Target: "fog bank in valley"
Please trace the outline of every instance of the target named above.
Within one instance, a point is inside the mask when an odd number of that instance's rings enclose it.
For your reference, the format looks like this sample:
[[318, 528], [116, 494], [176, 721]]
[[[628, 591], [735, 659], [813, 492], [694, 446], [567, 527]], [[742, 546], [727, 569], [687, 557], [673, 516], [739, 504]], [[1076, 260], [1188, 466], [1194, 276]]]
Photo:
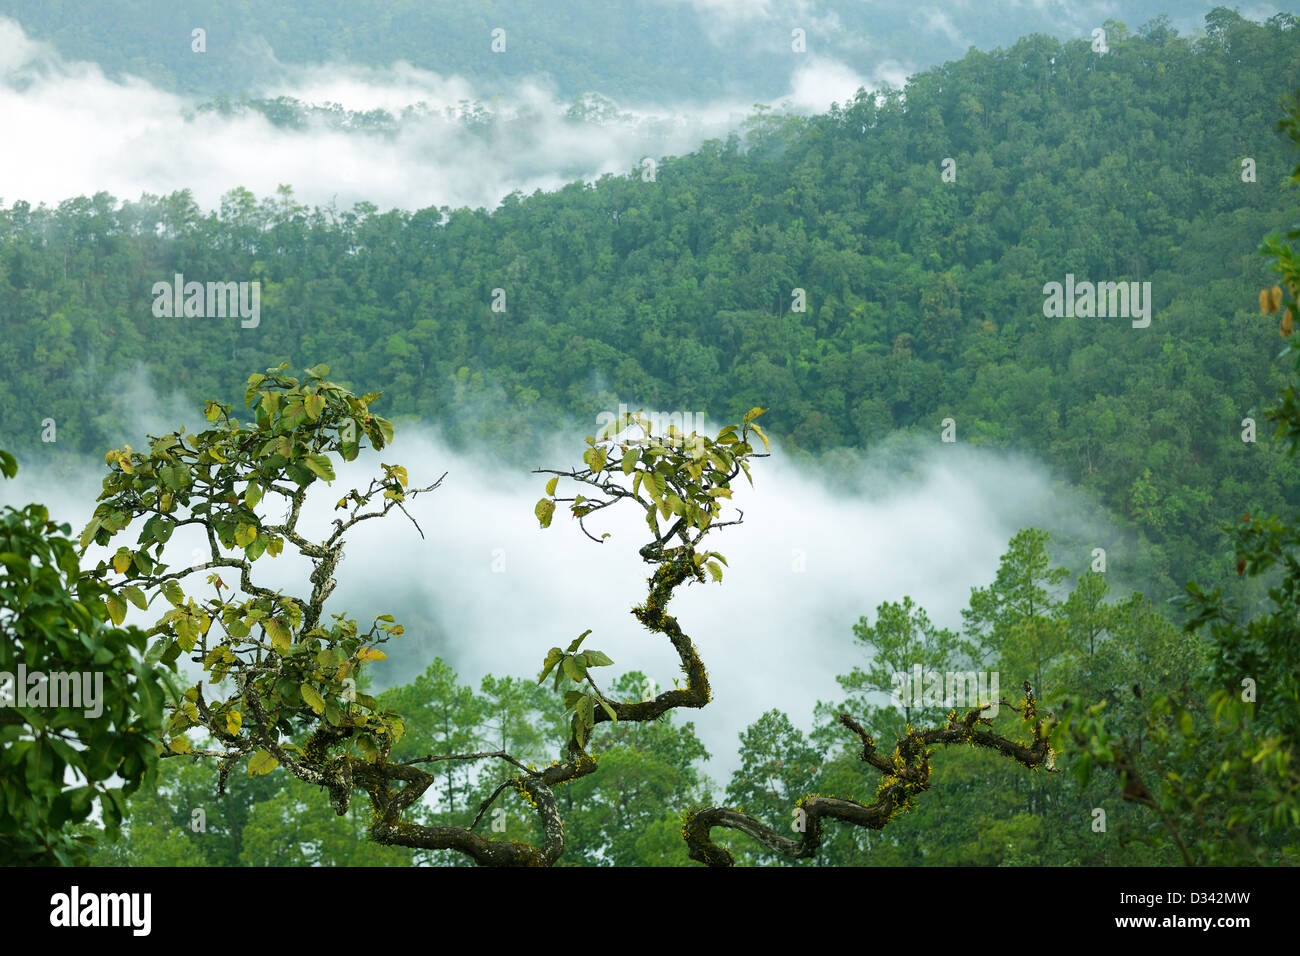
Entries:
[[[731, 562], [722, 583], [684, 585], [669, 608], [698, 647], [713, 684], [714, 700], [706, 709], [687, 713], [713, 757], [708, 770], [724, 783], [736, 763], [737, 734], [767, 710], [778, 707], [808, 730], [815, 701], [840, 699], [835, 676], [867, 661], [853, 640], [852, 623], [881, 603], [910, 595], [939, 624], [956, 628], [972, 587], [988, 585], [1011, 536], [1022, 527], [1044, 527], [1054, 532], [1055, 558], [1076, 574], [1088, 567], [1091, 547], [1106, 547], [1117, 577], [1123, 575], [1126, 549], [1096, 508], [1076, 492], [1067, 492], [1032, 460], [936, 439], [896, 441], [828, 474], [814, 464], [794, 462], [775, 445], [773, 455], [754, 464], [754, 488], [740, 480], [734, 503], [744, 511], [744, 523], [715, 531], [707, 540]], [[372, 673], [381, 687], [409, 681], [440, 655], [474, 686], [487, 673], [535, 678], [546, 650], [592, 628], [587, 644], [608, 653], [616, 663], [599, 675], [604, 687], [626, 670], [642, 670], [663, 688], [682, 675], [667, 639], [644, 630], [628, 611], [644, 599], [648, 568], [636, 554], [647, 538], [644, 518], [627, 506], [607, 510], [589, 520], [591, 531], [612, 533], [603, 545], [588, 540], [562, 509], [544, 531], [532, 513], [546, 480], [482, 450], [453, 450], [432, 427], [399, 426], [395, 445], [340, 468], [337, 482], [314, 491], [301, 526], [327, 534], [335, 500], [377, 471], [376, 458], [406, 465], [413, 486], [431, 483], [446, 472], [441, 488], [408, 504], [425, 537], [398, 513], [353, 528], [330, 611], [346, 610], [360, 620], [391, 611], [408, 629]], [[19, 479], [0, 486], [0, 503], [40, 500], [78, 533], [92, 511], [103, 464], [91, 461], [74, 474], [44, 466], [35, 450], [21, 458]], [[288, 555], [257, 563], [273, 586], [304, 594], [309, 565]], [[551, 449], [535, 465], [565, 469], [580, 461], [584, 430], [572, 427], [545, 439]], [[168, 551], [184, 561], [201, 542], [180, 529]]]

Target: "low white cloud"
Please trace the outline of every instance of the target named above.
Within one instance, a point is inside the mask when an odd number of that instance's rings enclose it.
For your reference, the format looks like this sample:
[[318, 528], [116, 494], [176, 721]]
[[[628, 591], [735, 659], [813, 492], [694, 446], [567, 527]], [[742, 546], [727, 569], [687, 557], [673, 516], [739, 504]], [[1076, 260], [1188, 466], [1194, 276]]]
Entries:
[[[444, 76], [403, 63], [384, 69], [347, 66], [282, 67], [284, 79], [258, 93], [263, 97], [289, 96], [311, 105], [337, 104], [350, 111], [385, 110], [398, 117], [408, 106], [420, 109], [389, 131], [341, 130], [316, 115], [301, 129], [279, 128], [256, 112], [197, 111], [198, 103], [136, 79], [111, 80], [94, 64], [62, 60], [48, 45], [30, 40], [13, 20], [0, 20], [0, 110], [11, 147], [0, 152], [0, 199], [53, 205], [69, 197], [106, 191], [124, 200], [190, 188], [202, 208], [214, 209], [227, 191], [242, 186], [263, 197], [285, 183], [308, 205], [370, 201], [382, 208], [493, 207], [509, 193], [555, 189], [571, 181], [630, 172], [643, 158], [683, 154], [738, 127], [751, 110], [752, 101], [720, 101], [694, 107], [605, 104], [598, 123], [566, 117], [571, 106], [542, 81], [522, 81], [506, 95], [479, 88], [462, 77]], [[824, 111], [832, 101], [850, 101], [864, 78], [837, 60], [814, 57], [794, 74], [790, 94], [772, 105], [799, 111]], [[457, 117], [463, 104], [482, 101], [494, 118], [487, 124], [467, 124]]]
[[791, 91], [785, 102], [793, 109], [809, 112], [822, 112], [833, 102], [844, 104], [852, 101], [858, 89], [877, 87], [882, 80], [901, 87], [907, 76], [905, 68], [895, 63], [886, 63], [878, 65], [872, 78], [868, 79], [838, 60], [809, 54], [807, 62], [793, 73]]
[[951, 43], [960, 48], [965, 46], [963, 39], [947, 14], [940, 10], [932, 10], [927, 13], [927, 23], [931, 29], [944, 35]]
[[[797, 725], [810, 730], [815, 701], [842, 698], [835, 677], [867, 662], [852, 636], [852, 624], [882, 603], [910, 595], [940, 625], [958, 628], [972, 587], [991, 583], [1011, 536], [1021, 527], [1045, 527], [1089, 543], [1062, 558], [1076, 572], [1086, 567], [1092, 546], [1114, 540], [1080, 496], [1067, 497], [1034, 461], [965, 446], [904, 444], [860, 460], [846, 483], [841, 466], [834, 481], [777, 453], [754, 464], [754, 488], [740, 482], [735, 496], [745, 522], [711, 534], [710, 545], [730, 561], [723, 582], [682, 586], [670, 607], [708, 667], [715, 698], [704, 710], [686, 712], [711, 754], [710, 774], [725, 783], [736, 766], [738, 733], [772, 707], [784, 710]], [[409, 681], [441, 655], [474, 687], [486, 673], [534, 678], [546, 651], [592, 629], [586, 645], [607, 652], [616, 663], [597, 675], [603, 686], [630, 669], [642, 670], [664, 688], [682, 675], [668, 639], [645, 630], [629, 613], [644, 597], [649, 568], [636, 553], [647, 537], [643, 518], [629, 507], [608, 509], [588, 527], [613, 535], [603, 544], [594, 544], [562, 510], [549, 530], [540, 529], [532, 512], [546, 478], [502, 465], [490, 455], [452, 450], [429, 429], [405, 427], [381, 458], [406, 465], [414, 485], [430, 483], [446, 472], [442, 487], [407, 504], [425, 537], [398, 513], [353, 528], [329, 611], [344, 610], [361, 620], [392, 611], [408, 629], [373, 673], [383, 686]], [[36, 461], [23, 460], [19, 480], [0, 485], [0, 503], [40, 499], [79, 532], [93, 509], [101, 469], [98, 462], [71, 476], [54, 477]], [[304, 512], [303, 527], [328, 533], [335, 500], [376, 472], [374, 454], [340, 469], [338, 482], [315, 492]], [[310, 565], [287, 554], [258, 564], [272, 586], [302, 594]], [[566, 469], [580, 458], [581, 438], [576, 430], [554, 440], [544, 466]], [[181, 559], [198, 558], [201, 538], [181, 528], [168, 547]], [[193, 577], [194, 594], [207, 590]]]

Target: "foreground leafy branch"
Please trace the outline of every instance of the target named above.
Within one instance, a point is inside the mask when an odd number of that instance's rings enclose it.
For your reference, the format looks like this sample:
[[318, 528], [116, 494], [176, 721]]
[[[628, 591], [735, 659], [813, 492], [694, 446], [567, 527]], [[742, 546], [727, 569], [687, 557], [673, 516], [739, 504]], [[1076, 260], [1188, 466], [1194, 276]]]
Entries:
[[[205, 414], [213, 428], [189, 436], [182, 430], [151, 439], [147, 452], [116, 448], [105, 457], [111, 472], [80, 544], [105, 546], [131, 526], [140, 528], [135, 546], [121, 546], [87, 575], [109, 586], [103, 606], [115, 623], [125, 619], [127, 601], [146, 611], [161, 598], [167, 608], [150, 629], [149, 660], [172, 664], [184, 653], [206, 676], [174, 697], [159, 748], [163, 757], [217, 760], [219, 793], [239, 764], [252, 776], [279, 768], [328, 792], [336, 814], [349, 812], [353, 791], [364, 791], [372, 808], [369, 836], [380, 844], [461, 852], [483, 865], [551, 865], [564, 850], [564, 828], [553, 788], [594, 772], [597, 763], [587, 750], [591, 732], [602, 720], [652, 721], [675, 707], [703, 707], [711, 696], [705, 669], [690, 639], [666, 609], [675, 589], [684, 582], [720, 579], [725, 557], [699, 548], [708, 531], [741, 520], [715, 521], [754, 450], [749, 441], [759, 408], [714, 438], [676, 433], [652, 438], [641, 416], [642, 439], [613, 433], [587, 438], [586, 469], [553, 473], [539, 517], [548, 526], [560, 475], [594, 490], [594, 496], [567, 498], [577, 519], [625, 499], [641, 504], [653, 537], [639, 552], [654, 567], [646, 601], [632, 612], [645, 627], [669, 638], [686, 678], [685, 684], [645, 701], [618, 701], [605, 696], [587, 669], [613, 663], [599, 651], [579, 651], [584, 636], [547, 656], [547, 668], [590, 689], [565, 696], [574, 718], [561, 760], [535, 770], [505, 752], [434, 755], [394, 763], [388, 758], [405, 731], [403, 719], [357, 689], [364, 666], [387, 657], [380, 647], [403, 629], [383, 614], [364, 630], [342, 613], [323, 620], [348, 531], [362, 521], [384, 517], [442, 482], [411, 490], [404, 467], [381, 463], [382, 475], [340, 497], [331, 533], [314, 539], [302, 525], [304, 502], [313, 484], [336, 481], [333, 457], [353, 462], [366, 444], [379, 451], [392, 440], [392, 424], [368, 410], [376, 394], [358, 396], [327, 379], [328, 367], [311, 368], [303, 381], [287, 376], [282, 366], [250, 377], [244, 398], [253, 420], [241, 422], [227, 405], [209, 401]], [[498, 760], [516, 769], [482, 804], [468, 826], [428, 826], [412, 822], [411, 813], [436, 778], [421, 763]], [[513, 787], [536, 809], [542, 835], [539, 846], [487, 839], [475, 830], [493, 799]], [[287, 595], [256, 580], [254, 563], [291, 547], [313, 564], [308, 595]], [[163, 561], [165, 548], [178, 528], [196, 528], [207, 545], [194, 561], [174, 568]], [[215, 595], [201, 601], [185, 591], [183, 582], [203, 571]], [[187, 734], [204, 730], [216, 745], [196, 748]], [[222, 579], [226, 569], [238, 579], [237, 587]]]

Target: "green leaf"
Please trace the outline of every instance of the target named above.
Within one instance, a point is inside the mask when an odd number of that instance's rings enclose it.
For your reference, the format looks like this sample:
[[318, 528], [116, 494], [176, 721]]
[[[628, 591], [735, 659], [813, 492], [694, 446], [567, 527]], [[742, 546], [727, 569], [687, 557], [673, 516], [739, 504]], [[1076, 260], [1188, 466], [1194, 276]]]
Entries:
[[581, 655], [585, 664], [589, 667], [596, 666], [608, 666], [614, 664], [613, 660], [603, 653], [597, 650], [587, 650]]
[[291, 643], [291, 635], [288, 627], [283, 621], [277, 618], [271, 618], [262, 622], [265, 630], [270, 639], [275, 650], [282, 654], [288, 651]]
[[94, 538], [101, 526], [101, 522], [99, 518], [95, 518], [87, 524], [80, 537], [79, 544], [82, 549], [86, 548], [90, 542]]
[[616, 713], [609, 703], [605, 699], [601, 698], [598, 702], [608, 715], [611, 721], [616, 722], [618, 719]]
[[106, 597], [107, 608], [111, 619], [115, 625], [120, 626], [125, 618], [126, 608], [126, 602], [118, 595], [114, 593], [108, 593]]
[[177, 635], [177, 645], [181, 651], [188, 652], [192, 650], [197, 640], [197, 632], [192, 622], [188, 616], [181, 616], [175, 620], [175, 628]]
[[161, 589], [164, 596], [173, 606], [180, 607], [184, 601], [184, 596], [180, 585], [174, 580], [170, 580], [163, 583]]
[[635, 448], [630, 448], [622, 458], [621, 467], [623, 474], [630, 474], [634, 470], [640, 454], [639, 449]]
[[263, 496], [263, 492], [261, 486], [254, 482], [249, 482], [248, 486], [245, 492], [244, 498], [246, 506], [251, 509], [256, 506]]
[[558, 476], [553, 476], [547, 483], [545, 487], [545, 493], [549, 496], [554, 496], [558, 481]]
[[127, 585], [121, 589], [120, 594], [141, 610], [147, 610], [148, 606], [146, 598], [140, 588], [134, 585]]
[[264, 749], [255, 753], [249, 760], [248, 769], [249, 776], [268, 774], [278, 766], [278, 759]]
[[553, 647], [548, 652], [544, 660], [543, 668], [538, 680], [538, 684], [542, 683], [555, 665], [560, 662], [563, 657], [563, 653], [559, 647]]
[[742, 422], [744, 424], [748, 424], [756, 418], [764, 414], [768, 410], [758, 407], [752, 407], [744, 416]]
[[580, 682], [586, 677], [586, 668], [584, 664], [573, 656], [563, 658], [563, 668], [565, 673], [575, 682]]
[[190, 474], [188, 466], [182, 463], [161, 466], [157, 471], [157, 475], [164, 485], [173, 490], [182, 490], [190, 484]]
[[311, 471], [319, 477], [328, 482], [335, 480], [335, 475], [331, 461], [325, 454], [310, 454], [303, 459], [303, 464]]
[[265, 534], [259, 534], [245, 547], [245, 554], [248, 559], [254, 561], [260, 558], [266, 550], [269, 539]]
[[576, 652], [584, 640], [592, 631], [592, 629], [587, 629], [568, 646], [568, 653], [572, 654], [572, 653]]
[[311, 683], [303, 682], [300, 686], [300, 691], [304, 700], [317, 715], [322, 714], [325, 710], [325, 700], [317, 689]]
[[535, 514], [539, 521], [541, 527], [546, 529], [550, 525], [555, 509], [555, 502], [548, 498], [543, 498], [538, 501], [535, 507]]

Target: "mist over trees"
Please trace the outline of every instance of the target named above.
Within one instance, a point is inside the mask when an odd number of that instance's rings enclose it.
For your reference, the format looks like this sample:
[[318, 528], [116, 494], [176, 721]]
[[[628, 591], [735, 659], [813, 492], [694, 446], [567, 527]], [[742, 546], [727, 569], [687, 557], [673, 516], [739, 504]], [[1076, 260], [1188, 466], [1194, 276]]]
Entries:
[[[1277, 506], [1296, 488], [1294, 466], [1264, 442], [1242, 449], [1241, 422], [1280, 381], [1267, 360], [1267, 331], [1244, 323], [1244, 305], [1268, 276], [1253, 247], [1286, 213], [1288, 200], [1270, 185], [1286, 166], [1285, 146], [1271, 133], [1277, 90], [1296, 84], [1297, 33], [1285, 15], [1258, 26], [1226, 12], [1211, 19], [1206, 39], [1190, 42], [1157, 25], [1135, 36], [1116, 28], [1100, 61], [1086, 42], [1025, 38], [1008, 51], [970, 55], [812, 119], [756, 114], [746, 133], [659, 163], [652, 183], [640, 171], [546, 194], [511, 197], [497, 210], [304, 209], [287, 186], [274, 198], [237, 191], [205, 214], [183, 193], [120, 203], [104, 193], [37, 209], [16, 198], [0, 211], [0, 317], [12, 331], [0, 345], [6, 368], [0, 428], [17, 441], [37, 442], [42, 419], [55, 418], [63, 447], [101, 450], [114, 422], [81, 409], [141, 364], [159, 389], [231, 399], [228, 370], [328, 361], [341, 382], [385, 382], [386, 412], [446, 423], [453, 437], [512, 446], [520, 431], [569, 420], [585, 423], [633, 395], [651, 407], [700, 408], [725, 421], [759, 401], [771, 410], [770, 432], [790, 448], [812, 452], [848, 445], [870, 446], [898, 428], [933, 434], [947, 416], [961, 423], [960, 441], [1030, 450], [1101, 499], [1154, 546], [1154, 565], [1143, 572], [1166, 598], [1191, 577], [1222, 584], [1224, 537], [1201, 517], [1211, 501], [1235, 512]], [[236, 275], [260, 282], [264, 310], [278, 318], [252, 330], [233, 320], [158, 321], [152, 317], [152, 282], [181, 273], [189, 282]], [[1155, 328], [1138, 336], [1125, 320], [1043, 318], [1042, 287], [1069, 274], [1154, 283]], [[956, 160], [955, 183], [942, 178], [944, 157]]]

